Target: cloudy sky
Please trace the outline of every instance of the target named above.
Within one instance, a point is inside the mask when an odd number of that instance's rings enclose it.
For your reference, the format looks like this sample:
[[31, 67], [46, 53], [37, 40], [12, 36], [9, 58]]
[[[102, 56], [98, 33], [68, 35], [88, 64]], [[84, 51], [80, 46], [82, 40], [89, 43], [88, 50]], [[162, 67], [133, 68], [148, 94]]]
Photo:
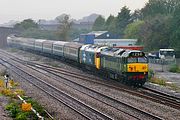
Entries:
[[129, 9], [133, 11], [133, 10], [142, 8], [148, 0], [0, 0], [0, 24], [3, 23], [7, 22], [10, 20], [20, 20], [20, 21], [24, 19], [31, 18], [35, 20], [42, 19], [46, 19], [48, 20], [53, 19], [58, 16], [64, 13], [70, 14], [72, 18], [79, 19], [92, 13], [102, 14], [107, 18], [110, 14], [115, 15], [119, 12], [122, 7], [126, 5]]

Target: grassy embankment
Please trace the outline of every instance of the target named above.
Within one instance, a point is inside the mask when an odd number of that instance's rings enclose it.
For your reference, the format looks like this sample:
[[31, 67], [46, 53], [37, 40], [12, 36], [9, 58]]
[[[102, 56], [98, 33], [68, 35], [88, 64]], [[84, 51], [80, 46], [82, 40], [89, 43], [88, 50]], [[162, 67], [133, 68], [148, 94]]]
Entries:
[[46, 112], [45, 114], [43, 107], [36, 102], [36, 101], [31, 98], [25, 96], [25, 92], [21, 89], [19, 89], [19, 83], [15, 82], [13, 81], [15, 80], [10, 80], [8, 86], [8, 88], [5, 87], [4, 79], [3, 74], [4, 76], [4, 71], [1, 71], [0, 76], [0, 96], [3, 97], [8, 97], [8, 103], [5, 108], [9, 113], [10, 117], [11, 117], [16, 120], [26, 120], [30, 119], [34, 120], [39, 118], [31, 111], [23, 111], [22, 108], [22, 102], [17, 96], [17, 94], [21, 96], [26, 102], [31, 104], [34, 109], [43, 116], [46, 116]]

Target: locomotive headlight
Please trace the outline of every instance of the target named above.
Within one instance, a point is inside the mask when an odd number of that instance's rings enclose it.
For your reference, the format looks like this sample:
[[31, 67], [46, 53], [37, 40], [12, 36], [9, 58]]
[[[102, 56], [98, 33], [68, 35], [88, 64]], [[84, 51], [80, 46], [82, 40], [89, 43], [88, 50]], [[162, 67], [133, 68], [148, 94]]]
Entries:
[[133, 71], [133, 67], [129, 66], [128, 71]]
[[143, 71], [147, 71], [148, 69], [148, 65], [143, 65], [142, 68]]
[[142, 69], [145, 70], [146, 68], [146, 66], [143, 66]]
[[124, 65], [124, 71], [128, 71], [127, 65]]

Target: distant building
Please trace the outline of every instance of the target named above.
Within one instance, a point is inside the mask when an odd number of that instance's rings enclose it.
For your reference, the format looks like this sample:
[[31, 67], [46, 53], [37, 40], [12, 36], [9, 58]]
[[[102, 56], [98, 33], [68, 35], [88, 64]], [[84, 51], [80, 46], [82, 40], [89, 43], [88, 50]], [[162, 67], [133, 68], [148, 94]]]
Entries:
[[106, 45], [114, 47], [115, 46], [134, 46], [136, 44], [137, 40], [138, 39], [94, 39], [94, 44], [102, 45]]
[[117, 46], [135, 46], [136, 42], [137, 44], [137, 39], [121, 39], [120, 36], [113, 34], [107, 31], [93, 31], [87, 34], [81, 34], [79, 38], [75, 39], [74, 41], [86, 44], [94, 44], [103, 45], [114, 46], [112, 47]]
[[118, 39], [121, 37], [119, 35], [110, 33], [111, 32], [105, 31], [93, 31], [87, 34], [94, 34], [95, 35], [95, 39]]

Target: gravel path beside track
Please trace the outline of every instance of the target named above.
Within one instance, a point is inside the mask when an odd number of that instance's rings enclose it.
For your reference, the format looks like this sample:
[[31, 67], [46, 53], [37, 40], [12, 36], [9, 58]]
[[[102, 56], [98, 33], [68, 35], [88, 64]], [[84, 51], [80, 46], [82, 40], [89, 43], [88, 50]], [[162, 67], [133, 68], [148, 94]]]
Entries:
[[156, 85], [152, 84], [146, 84], [146, 85], [154, 88], [168, 93], [173, 94], [176, 96], [180, 97], [180, 73], [173, 73], [168, 71], [169, 69], [169, 65], [164, 65], [163, 68], [163, 72], [162, 69], [162, 65], [154, 64], [149, 64], [150, 69], [152, 69], [155, 73], [155, 77], [165, 80], [166, 80], [166, 82], [174, 84], [179, 87], [179, 89], [175, 91], [170, 89], [166, 87]]
[[[8, 111], [5, 110], [5, 107], [8, 103], [8, 98], [0, 94], [0, 120], [11, 120], [13, 119], [8, 116]], [[2, 73], [5, 69], [5, 67], [1, 65], [0, 66], [0, 73]]]
[[150, 69], [154, 70], [155, 74], [156, 77], [164, 79], [168, 81], [169, 82], [171, 82], [177, 84], [177, 86], [180, 86], [180, 73], [173, 73], [168, 71], [169, 67], [169, 65], [165, 65], [161, 66], [163, 65], [153, 64], [149, 64]]

